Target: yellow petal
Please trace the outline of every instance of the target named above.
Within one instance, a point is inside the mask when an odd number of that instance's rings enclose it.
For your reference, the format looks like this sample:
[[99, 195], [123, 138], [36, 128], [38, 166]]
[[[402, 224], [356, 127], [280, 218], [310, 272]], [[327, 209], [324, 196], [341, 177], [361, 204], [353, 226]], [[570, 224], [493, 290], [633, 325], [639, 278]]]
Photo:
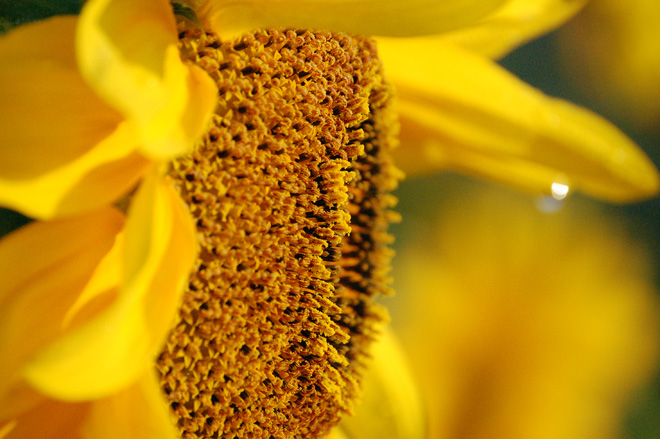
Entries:
[[470, 26], [447, 33], [442, 38], [472, 51], [491, 58], [499, 58], [521, 45], [558, 27], [576, 14], [586, 4], [588, 0], [534, 0], [509, 0], [499, 9], [489, 16]]
[[398, 90], [402, 128], [401, 133], [402, 147], [397, 152], [400, 165], [406, 173], [428, 172], [449, 168], [454, 168], [481, 176], [514, 184], [524, 189], [553, 196], [553, 184], [559, 184], [613, 201], [628, 201], [650, 196], [656, 193], [660, 184], [656, 169], [640, 149], [613, 125], [595, 114], [560, 100], [550, 98], [522, 82], [492, 62], [440, 41], [409, 42], [381, 40], [380, 54], [387, 69], [387, 74]]
[[136, 383], [124, 391], [93, 403], [89, 416], [83, 429], [83, 438], [88, 439], [124, 439], [128, 438], [147, 439], [153, 438], [164, 439], [175, 439], [180, 437], [175, 427], [175, 423], [167, 406], [162, 391], [153, 371], [150, 371]]
[[[148, 167], [149, 161], [134, 151], [135, 147], [135, 132], [129, 124], [123, 122], [107, 137], [88, 151], [66, 163], [60, 164], [57, 159], [47, 162], [49, 156], [31, 161], [29, 156], [25, 158], [17, 157], [14, 163], [22, 162], [16, 169], [24, 170], [26, 174], [31, 172], [33, 164], [36, 163], [40, 173], [27, 176], [14, 176], [0, 175], [0, 204], [7, 206], [29, 216], [46, 219], [77, 214], [107, 205], [118, 199], [133, 187]], [[35, 143], [25, 150], [59, 149], [57, 145], [43, 143], [38, 148]], [[16, 149], [12, 152], [20, 156], [20, 152]], [[61, 148], [65, 153], [67, 148]]]
[[3, 60], [0, 70], [0, 115], [3, 120], [3, 128], [0, 132], [0, 143], [4, 144], [0, 151], [0, 203], [33, 217], [48, 218], [76, 213], [99, 207], [112, 201], [136, 182], [146, 161], [130, 153], [135, 147], [134, 134], [119, 126], [121, 116], [103, 103], [85, 83], [77, 69], [74, 58], [74, 42], [75, 18], [65, 16], [19, 27], [0, 40], [0, 56]]
[[231, 35], [258, 28], [284, 27], [331, 30], [355, 34], [393, 36], [410, 36], [435, 34], [460, 27], [478, 20], [494, 10], [504, 0], [382, 0], [378, 1], [368, 0], [250, 0], [246, 1], [188, 0], [183, 2], [196, 10], [202, 22], [208, 25], [222, 35]]
[[74, 45], [75, 17], [59, 17], [18, 27], [0, 40], [0, 84], [0, 115], [3, 121], [3, 128], [0, 132], [0, 175], [18, 178], [29, 178], [51, 168], [65, 164], [86, 152], [115, 129], [120, 120], [120, 115], [103, 103], [86, 84], [78, 71], [74, 57]]
[[[372, 348], [372, 362], [365, 373], [363, 399], [356, 408], [353, 416], [345, 417], [340, 424], [343, 435], [350, 439], [372, 438], [393, 439], [425, 439], [425, 421], [419, 392], [406, 362], [404, 354], [393, 333], [386, 329]], [[341, 438], [341, 433], [337, 430], [336, 436]]]
[[119, 297], [104, 313], [61, 338], [40, 353], [25, 369], [25, 376], [32, 385], [50, 396], [73, 401], [105, 397], [129, 385], [153, 365], [154, 357], [162, 345], [177, 312], [184, 285], [192, 268], [196, 253], [194, 229], [189, 214], [173, 188], [154, 172], [144, 182], [132, 202], [125, 233], [126, 247], [124, 277]]
[[107, 208], [79, 217], [49, 222], [34, 222], [5, 237], [0, 243], [0, 350], [0, 405], [5, 405], [8, 394], [19, 380], [21, 368], [34, 354], [63, 333], [62, 323], [66, 315], [91, 277], [97, 265], [113, 244], [116, 235], [123, 225], [123, 216], [115, 209]]
[[173, 158], [187, 151], [202, 133], [208, 122], [216, 101], [216, 87], [208, 76], [195, 66], [188, 66], [181, 61], [177, 45], [177, 31], [170, 3], [165, 0], [134, 1], [128, 0], [90, 0], [84, 7], [79, 20], [77, 39], [77, 56], [82, 74], [93, 89], [128, 119], [132, 120], [138, 128], [143, 153], [155, 159]]

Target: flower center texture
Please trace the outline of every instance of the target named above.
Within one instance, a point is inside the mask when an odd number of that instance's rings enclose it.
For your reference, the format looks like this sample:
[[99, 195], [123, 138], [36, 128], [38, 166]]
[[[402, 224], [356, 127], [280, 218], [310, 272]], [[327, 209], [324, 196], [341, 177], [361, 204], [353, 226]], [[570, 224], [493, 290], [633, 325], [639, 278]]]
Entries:
[[170, 176], [194, 216], [201, 250], [175, 325], [157, 363], [162, 388], [177, 419], [182, 438], [320, 438], [351, 408], [360, 394], [359, 382], [372, 341], [385, 314], [374, 298], [389, 292], [388, 277], [391, 254], [387, 225], [397, 217], [390, 209], [396, 202], [390, 191], [396, 187], [398, 175], [389, 154], [396, 141], [396, 119], [391, 108], [392, 89], [385, 80], [373, 41], [339, 34], [286, 30], [260, 30], [232, 41], [222, 41], [214, 34], [180, 26], [181, 56], [204, 68], [217, 84], [220, 98], [209, 131], [190, 154], [172, 163]]

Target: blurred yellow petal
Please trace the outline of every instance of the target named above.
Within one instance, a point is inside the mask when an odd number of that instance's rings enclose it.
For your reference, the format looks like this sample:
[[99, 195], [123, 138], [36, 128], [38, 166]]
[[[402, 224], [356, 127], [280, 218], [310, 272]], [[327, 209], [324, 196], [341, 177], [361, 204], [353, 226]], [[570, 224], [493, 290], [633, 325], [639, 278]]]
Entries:
[[157, 351], [161, 348], [178, 308], [183, 289], [196, 255], [196, 242], [189, 214], [172, 188], [153, 172], [143, 183], [133, 201], [126, 228], [126, 240], [124, 277], [119, 298], [99, 316], [62, 337], [46, 348], [26, 367], [25, 376], [32, 385], [50, 396], [72, 401], [105, 397], [128, 385], [152, 365]]
[[3, 360], [0, 364], [0, 402], [4, 407], [7, 394], [20, 378], [21, 368], [33, 355], [63, 333], [62, 325], [65, 317], [92, 276], [99, 262], [112, 246], [116, 235], [123, 225], [123, 217], [116, 209], [107, 208], [79, 217], [49, 222], [34, 222], [4, 238], [0, 243], [0, 332], [3, 336], [0, 340], [0, 356]]
[[[148, 160], [134, 152], [135, 144], [135, 133], [128, 124], [122, 123], [115, 131], [88, 151], [66, 163], [60, 163], [56, 158], [50, 161], [48, 155], [39, 160], [42, 168], [39, 174], [15, 177], [0, 175], [0, 204], [10, 207], [29, 216], [46, 219], [80, 213], [112, 203], [130, 190], [138, 181], [149, 165]], [[21, 151], [49, 149], [59, 149], [49, 143], [31, 144], [31, 149], [7, 148], [7, 154], [15, 154], [20, 156]], [[22, 161], [21, 166], [15, 169], [25, 170], [25, 175], [39, 168], [29, 155], [25, 158], [19, 157], [14, 162]], [[65, 155], [67, 148], [61, 148]]]
[[521, 45], [558, 27], [576, 14], [586, 4], [588, 0], [534, 0], [509, 0], [501, 8], [482, 20], [474, 24], [443, 35], [443, 39], [457, 44], [469, 50], [488, 57], [499, 58]]
[[76, 39], [78, 59], [82, 74], [93, 89], [127, 118], [134, 122], [139, 131], [141, 152], [154, 159], [173, 158], [186, 152], [205, 129], [215, 104], [217, 91], [211, 79], [198, 67], [184, 64], [180, 59], [176, 25], [170, 3], [165, 0], [153, 0], [137, 2], [129, 0], [90, 0], [84, 7], [79, 20]]
[[335, 432], [338, 437], [342, 434], [348, 439], [376, 438], [387, 439], [425, 439], [425, 418], [420, 395], [398, 341], [390, 330], [385, 330], [379, 340], [375, 342], [372, 348], [372, 361], [365, 372], [363, 398], [356, 407], [354, 415], [345, 417], [340, 424], [341, 432]]
[[428, 172], [451, 167], [499, 181], [507, 181], [532, 192], [552, 195], [552, 185], [557, 183], [612, 201], [629, 201], [654, 195], [660, 185], [657, 171], [640, 149], [613, 125], [595, 114], [563, 101], [547, 97], [489, 61], [440, 41], [409, 42], [389, 40], [381, 40], [380, 51], [388, 76], [399, 92], [399, 110], [402, 124], [401, 139], [403, 147], [394, 152], [399, 164], [407, 173]]
[[169, 409], [164, 399], [158, 382], [152, 371], [148, 371], [145, 375], [133, 385], [124, 391], [93, 403], [88, 417], [83, 428], [83, 439], [112, 439], [141, 438], [176, 439], [180, 437]]
[[339, 31], [353, 34], [395, 36], [410, 36], [435, 34], [466, 25], [484, 17], [501, 4], [505, 0], [382, 0], [378, 1], [368, 0], [249, 0], [245, 1], [209, 0], [184, 0], [183, 2], [195, 9], [203, 22], [222, 35], [231, 35], [259, 28], [283, 27]]

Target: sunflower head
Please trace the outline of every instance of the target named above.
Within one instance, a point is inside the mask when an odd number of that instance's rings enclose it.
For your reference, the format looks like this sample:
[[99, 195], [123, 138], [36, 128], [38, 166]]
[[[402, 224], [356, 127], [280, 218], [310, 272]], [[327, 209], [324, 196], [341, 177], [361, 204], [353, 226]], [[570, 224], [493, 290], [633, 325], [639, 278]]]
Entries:
[[388, 210], [395, 202], [388, 192], [395, 187], [397, 174], [388, 153], [394, 145], [395, 126], [390, 109], [391, 88], [384, 80], [372, 41], [337, 34], [287, 30], [257, 31], [233, 41], [220, 41], [214, 34], [184, 29], [180, 36], [183, 56], [203, 67], [216, 82], [220, 95], [211, 129], [191, 154], [173, 162], [170, 176], [195, 217], [201, 250], [177, 323], [158, 361], [161, 383], [177, 419], [183, 437], [320, 437], [350, 409], [359, 392], [358, 382], [368, 346], [384, 313], [372, 298], [387, 291], [389, 259], [387, 225], [394, 215]]

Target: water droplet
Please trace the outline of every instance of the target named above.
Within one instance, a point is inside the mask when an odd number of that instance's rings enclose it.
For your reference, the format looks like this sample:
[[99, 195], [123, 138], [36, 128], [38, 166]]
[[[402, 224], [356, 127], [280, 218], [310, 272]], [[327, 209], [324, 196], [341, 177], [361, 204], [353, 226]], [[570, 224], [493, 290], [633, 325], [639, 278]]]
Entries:
[[[568, 184], [556, 181], [551, 184], [549, 195], [540, 197], [536, 200], [536, 206], [539, 211], [546, 213], [553, 213], [558, 211], [563, 207], [563, 203], [570, 191], [570, 187]], [[563, 178], [561, 181], [565, 181]]]
[[557, 182], [553, 182], [551, 186], [551, 194], [553, 199], [560, 201], [566, 198], [568, 194], [569, 190], [569, 185]]

